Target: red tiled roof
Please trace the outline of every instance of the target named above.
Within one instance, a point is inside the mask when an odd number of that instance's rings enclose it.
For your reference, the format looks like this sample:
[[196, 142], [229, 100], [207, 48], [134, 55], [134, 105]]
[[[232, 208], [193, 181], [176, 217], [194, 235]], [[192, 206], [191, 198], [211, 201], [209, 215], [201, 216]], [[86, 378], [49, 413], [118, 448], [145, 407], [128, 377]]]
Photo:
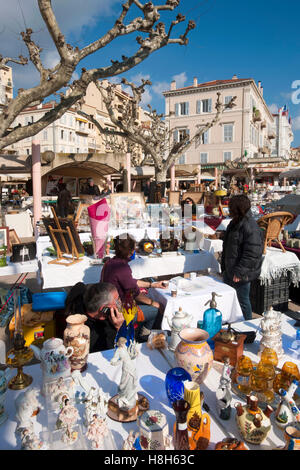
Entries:
[[239, 82], [249, 81], [250, 80], [254, 80], [251, 78], [244, 79], [240, 79], [236, 78], [238, 79], [219, 80], [216, 80], [199, 84], [196, 85], [198, 86], [189, 85], [191, 86], [180, 88], [175, 89], [177, 90], [168, 90], [168, 92], [171, 91], [175, 91], [186, 90], [190, 89], [206, 87], [211, 86], [217, 86], [227, 84], [231, 84]]

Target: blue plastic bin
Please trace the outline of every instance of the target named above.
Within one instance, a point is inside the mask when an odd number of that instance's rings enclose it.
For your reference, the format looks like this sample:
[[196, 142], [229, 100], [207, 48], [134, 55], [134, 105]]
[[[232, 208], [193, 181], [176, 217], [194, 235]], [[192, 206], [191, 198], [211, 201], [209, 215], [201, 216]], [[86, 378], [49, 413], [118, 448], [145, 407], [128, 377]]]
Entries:
[[55, 310], [64, 309], [67, 295], [67, 293], [62, 291], [63, 292], [56, 292], [38, 293], [32, 295], [32, 311], [50, 311]]

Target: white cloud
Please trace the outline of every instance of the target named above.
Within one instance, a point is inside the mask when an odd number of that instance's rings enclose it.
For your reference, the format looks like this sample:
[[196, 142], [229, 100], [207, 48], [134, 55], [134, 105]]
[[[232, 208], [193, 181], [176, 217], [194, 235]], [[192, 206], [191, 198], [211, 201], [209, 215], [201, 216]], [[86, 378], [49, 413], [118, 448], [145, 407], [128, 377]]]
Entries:
[[139, 73], [137, 74], [131, 78], [131, 80], [134, 84], [139, 86], [140, 85], [142, 84], [142, 79], [146, 80], [150, 80], [150, 75], [148, 74]]
[[143, 92], [142, 99], [140, 104], [143, 108], [144, 107], [151, 103], [152, 99], [152, 96], [148, 88], [146, 88], [144, 94]]
[[179, 74], [173, 76], [172, 79], [176, 81], [177, 88], [183, 88], [187, 80], [187, 77], [186, 72], [183, 72]]
[[269, 109], [272, 114], [277, 114], [278, 112], [278, 104], [277, 106], [274, 102], [274, 104], [271, 104], [269, 107]]
[[292, 119], [292, 124], [293, 130], [298, 131], [300, 130], [300, 116], [297, 117]]
[[152, 88], [155, 93], [159, 95], [162, 95], [163, 92], [169, 90], [170, 86], [171, 85], [167, 82], [156, 82], [153, 86]]

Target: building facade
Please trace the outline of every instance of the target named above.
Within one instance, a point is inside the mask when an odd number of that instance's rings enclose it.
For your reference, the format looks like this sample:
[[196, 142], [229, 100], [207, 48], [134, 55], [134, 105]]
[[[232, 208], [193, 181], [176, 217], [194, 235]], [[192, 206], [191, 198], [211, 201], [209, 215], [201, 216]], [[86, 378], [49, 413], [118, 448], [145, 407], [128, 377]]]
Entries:
[[0, 113], [2, 108], [6, 105], [9, 100], [13, 98], [13, 90], [12, 71], [11, 67], [5, 65], [1, 65], [3, 66], [0, 66]]
[[198, 84], [196, 77], [192, 86], [177, 89], [176, 82], [172, 82], [170, 90], [163, 93], [165, 100], [166, 119], [169, 127], [173, 132], [173, 141], [178, 141], [187, 134], [194, 136], [199, 126], [203, 126], [215, 117], [215, 104], [217, 100], [217, 94], [221, 93], [221, 99], [224, 104], [228, 103], [236, 95], [235, 107], [224, 112], [219, 122], [199, 138], [186, 153], [179, 158], [178, 164], [200, 164], [202, 168], [224, 166], [227, 160], [234, 160], [246, 155], [250, 158], [270, 156], [272, 151], [272, 142], [276, 137], [275, 121], [263, 97], [263, 88], [260, 81], [257, 85], [253, 79], [240, 79], [235, 76], [230, 80], [219, 80]]

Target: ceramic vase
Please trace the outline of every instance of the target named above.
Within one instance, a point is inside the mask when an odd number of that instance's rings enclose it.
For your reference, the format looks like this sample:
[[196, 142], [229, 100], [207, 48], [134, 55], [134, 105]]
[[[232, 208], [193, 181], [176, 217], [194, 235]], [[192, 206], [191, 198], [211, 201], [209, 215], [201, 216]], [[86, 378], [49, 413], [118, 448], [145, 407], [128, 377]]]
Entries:
[[72, 371], [76, 370], [83, 371], [87, 368], [87, 361], [89, 352], [90, 342], [90, 328], [84, 324], [87, 319], [87, 316], [79, 314], [75, 314], [67, 317], [66, 322], [67, 322], [67, 326], [64, 332], [64, 346], [73, 348], [73, 353], [70, 358], [71, 369]]
[[258, 406], [258, 398], [252, 395], [247, 397], [247, 403], [244, 407], [241, 403], [235, 403], [236, 411], [236, 422], [243, 440], [251, 444], [260, 445], [267, 436], [271, 428], [270, 414], [274, 411], [268, 404], [263, 412]]
[[189, 373], [183, 368], [178, 367], [172, 369], [167, 372], [165, 383], [166, 391], [169, 402], [171, 406], [176, 401], [184, 398], [184, 381], [191, 381], [191, 377]]
[[181, 331], [179, 335], [181, 340], [175, 351], [175, 358], [178, 366], [183, 368], [190, 373], [193, 381], [199, 384], [203, 383], [206, 378], [208, 373], [212, 366], [213, 360], [213, 353], [207, 342], [209, 335], [206, 331], [196, 328], [188, 328]]
[[[193, 421], [199, 421], [199, 427], [200, 423], [202, 414], [201, 408], [200, 387], [196, 382], [190, 381], [184, 381], [184, 400], [188, 402], [190, 406], [187, 416], [188, 429], [192, 428], [197, 429], [198, 426], [193, 426]], [[192, 418], [192, 424], [189, 423]]]
[[283, 450], [300, 450], [300, 429], [294, 426], [287, 426], [285, 429], [284, 434], [284, 438], [286, 442], [286, 444]]
[[172, 447], [172, 438], [169, 434], [169, 430], [167, 422], [166, 417], [161, 411], [155, 410], [147, 410], [139, 419], [140, 443], [142, 450], [153, 450], [157, 451], [164, 450], [170, 450]]
[[175, 413], [176, 417], [176, 422], [174, 425], [174, 450], [190, 450], [189, 444], [189, 440], [187, 424], [187, 416], [190, 406], [185, 400], [179, 400], [173, 403], [173, 409]]

